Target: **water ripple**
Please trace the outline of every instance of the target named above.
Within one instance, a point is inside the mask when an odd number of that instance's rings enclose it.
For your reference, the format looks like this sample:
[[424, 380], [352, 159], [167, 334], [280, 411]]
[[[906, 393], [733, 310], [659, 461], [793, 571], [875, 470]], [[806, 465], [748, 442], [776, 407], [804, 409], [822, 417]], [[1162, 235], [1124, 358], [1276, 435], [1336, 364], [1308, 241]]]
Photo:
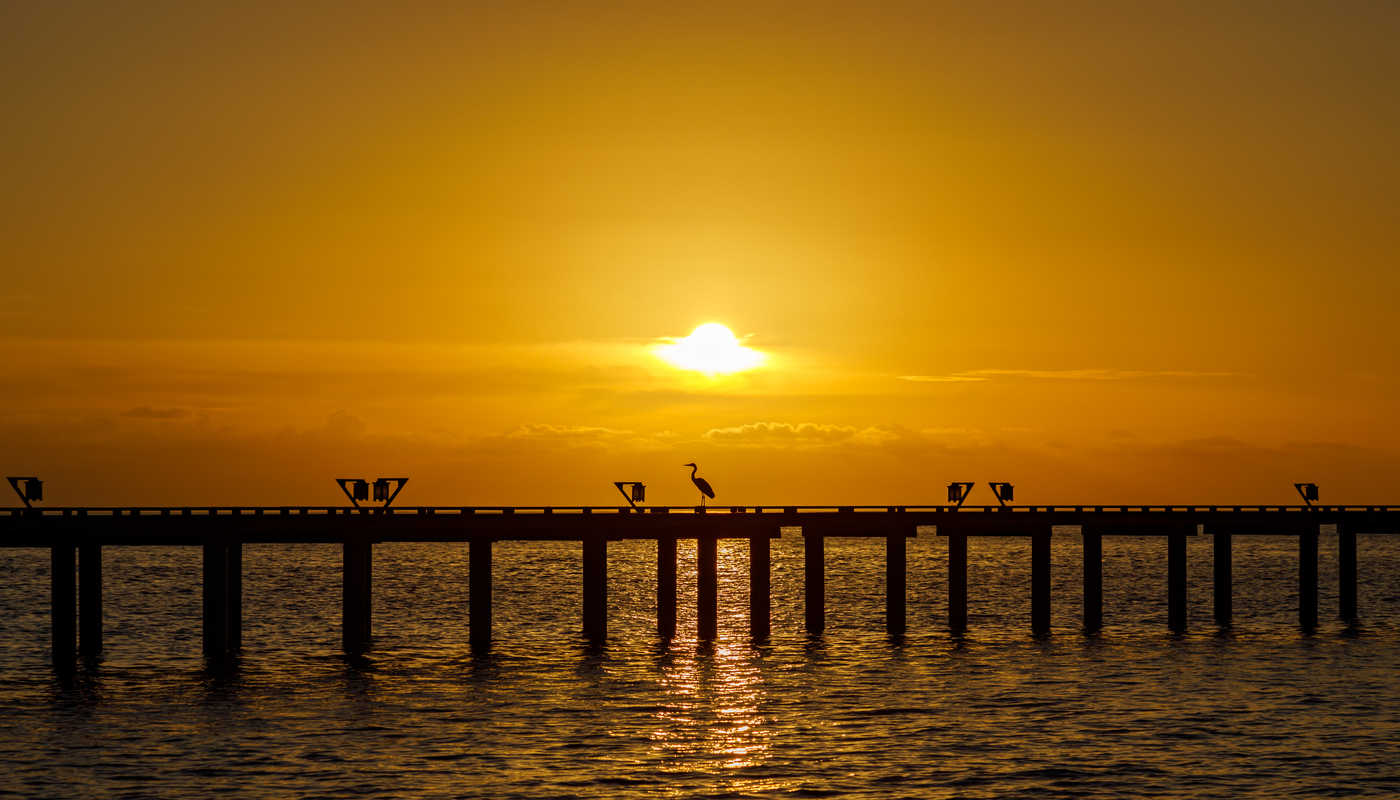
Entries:
[[[366, 656], [339, 653], [339, 548], [324, 546], [245, 548], [245, 651], [226, 664], [199, 657], [199, 552], [192, 548], [108, 548], [105, 654], [64, 675], [50, 670], [47, 652], [47, 552], [0, 550], [5, 584], [0, 587], [0, 792], [27, 797], [364, 796], [535, 798], [558, 797], [1211, 797], [1258, 794], [1393, 796], [1400, 792], [1397, 649], [1400, 632], [1400, 548], [1381, 537], [1361, 537], [1363, 623], [1328, 620], [1314, 632], [1296, 624], [1296, 542], [1246, 538], [1236, 542], [1236, 620], [1224, 628], [1209, 620], [1209, 538], [1190, 542], [1192, 628], [1183, 636], [1165, 632], [1164, 545], [1152, 539], [1105, 542], [1105, 630], [1093, 636], [1080, 632], [1078, 536], [1055, 537], [1053, 633], [1029, 636], [1029, 546], [1016, 540], [974, 542], [971, 556], [972, 630], [958, 637], [946, 632], [944, 543], [928, 535], [909, 541], [909, 634], [891, 639], [883, 629], [883, 554], [880, 544], [838, 539], [828, 543], [828, 633], [816, 638], [802, 632], [801, 542], [790, 535], [774, 543], [774, 636], [757, 644], [747, 638], [747, 556], [741, 542], [720, 543], [721, 636], [713, 643], [695, 641], [694, 546], [681, 545], [680, 637], [666, 644], [654, 635], [654, 550], [646, 543], [614, 543], [610, 549], [610, 641], [598, 649], [579, 636], [580, 547], [570, 543], [500, 543], [496, 549], [496, 643], [483, 655], [469, 647], [466, 549], [456, 545], [382, 545], [376, 550], [375, 644]], [[1322, 538], [1322, 608], [1335, 608], [1335, 539]]]

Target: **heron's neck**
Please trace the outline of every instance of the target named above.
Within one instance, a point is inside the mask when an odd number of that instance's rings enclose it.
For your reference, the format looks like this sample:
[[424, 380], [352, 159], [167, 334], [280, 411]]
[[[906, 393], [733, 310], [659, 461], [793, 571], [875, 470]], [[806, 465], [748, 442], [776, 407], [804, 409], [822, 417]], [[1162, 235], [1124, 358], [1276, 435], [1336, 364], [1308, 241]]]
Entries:
[[692, 480], [694, 480], [696, 475], [696, 473], [698, 470], [698, 466], [694, 466], [693, 468], [692, 466]]

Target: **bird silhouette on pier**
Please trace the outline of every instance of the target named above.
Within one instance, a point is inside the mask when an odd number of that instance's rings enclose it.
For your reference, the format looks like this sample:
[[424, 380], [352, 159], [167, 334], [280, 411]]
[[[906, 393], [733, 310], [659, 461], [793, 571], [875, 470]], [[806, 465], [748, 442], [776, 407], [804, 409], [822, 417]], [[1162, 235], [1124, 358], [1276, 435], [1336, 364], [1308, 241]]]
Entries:
[[701, 506], [704, 507], [706, 497], [713, 499], [715, 494], [711, 486], [705, 479], [696, 477], [696, 473], [698, 468], [694, 462], [682, 465], [692, 467], [692, 472], [691, 479], [698, 490], [702, 493]]

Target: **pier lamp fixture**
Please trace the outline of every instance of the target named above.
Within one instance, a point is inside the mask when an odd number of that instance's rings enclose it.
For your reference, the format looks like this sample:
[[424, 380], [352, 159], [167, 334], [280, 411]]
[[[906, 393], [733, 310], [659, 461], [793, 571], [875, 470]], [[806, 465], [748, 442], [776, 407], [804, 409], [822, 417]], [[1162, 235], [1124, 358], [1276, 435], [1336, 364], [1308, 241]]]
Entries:
[[[355, 507], [360, 507], [359, 500], [371, 501], [370, 489], [372, 485], [374, 502], [383, 502], [386, 509], [408, 481], [408, 478], [380, 478], [372, 483], [363, 479], [334, 479]], [[391, 494], [390, 490], [390, 482], [397, 483]]]
[[959, 508], [963, 505], [975, 484], [972, 482], [955, 482], [947, 486], [947, 498], [949, 503], [956, 503]]
[[631, 506], [636, 509], [636, 503], [645, 502], [645, 485], [640, 482], [614, 482], [614, 484]]
[[[42, 486], [43, 482], [36, 477], [8, 477], [7, 479], [27, 508], [32, 508], [31, 501], [43, 501]], [[23, 489], [19, 486], [23, 481]]]
[[999, 483], [995, 482], [988, 483], [1000, 505], [1004, 506], [1009, 502], [1014, 501], [1014, 488], [1012, 484], [1003, 482]]
[[1310, 483], [1295, 483], [1294, 486], [1309, 507], [1311, 507], [1313, 501], [1319, 500], [1319, 492], [1318, 485]]

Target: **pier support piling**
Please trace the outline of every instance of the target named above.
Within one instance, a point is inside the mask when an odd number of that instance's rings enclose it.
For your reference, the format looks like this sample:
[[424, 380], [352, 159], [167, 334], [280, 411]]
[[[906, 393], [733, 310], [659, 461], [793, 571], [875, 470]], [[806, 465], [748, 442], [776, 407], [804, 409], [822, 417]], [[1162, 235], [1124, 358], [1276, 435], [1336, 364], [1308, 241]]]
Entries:
[[1356, 533], [1345, 529], [1338, 525], [1338, 579], [1339, 611], [1342, 619], [1352, 621], [1358, 619], [1357, 566], [1357, 544]]
[[1319, 534], [1315, 531], [1299, 534], [1299, 573], [1298, 578], [1299, 608], [1299, 623], [1302, 628], [1310, 630], [1316, 627], [1318, 616], [1318, 560]]
[[771, 541], [766, 534], [750, 537], [750, 632], [753, 639], [767, 639], [771, 633]]
[[1032, 534], [1032, 577], [1031, 618], [1033, 634], [1040, 635], [1049, 634], [1051, 625], [1051, 532]]
[[886, 536], [886, 632], [892, 635], [903, 635], [906, 630], [906, 554], [907, 546], [905, 534], [901, 530]]
[[824, 556], [824, 536], [813, 531], [803, 530], [804, 541], [805, 627], [808, 634], [819, 634], [824, 631], [825, 623], [824, 597], [825, 593]]
[[492, 560], [493, 540], [489, 538], [475, 538], [469, 544], [469, 638], [472, 649], [489, 648], [492, 638], [493, 597], [492, 576]]
[[597, 644], [605, 642], [607, 638], [607, 605], [608, 601], [607, 540], [600, 535], [583, 539], [583, 633], [591, 643]]
[[1082, 536], [1083, 609], [1083, 626], [1086, 631], [1097, 631], [1102, 629], [1103, 621], [1103, 598], [1102, 535], [1086, 532]]
[[55, 545], [50, 548], [51, 564], [51, 604], [52, 658], [55, 667], [66, 668], [71, 666], [77, 652], [76, 549], [73, 545]]
[[80, 652], [85, 655], [94, 655], [100, 653], [103, 647], [102, 549], [100, 544], [85, 544], [78, 547], [78, 619]]
[[243, 596], [242, 543], [235, 541], [226, 545], [226, 608], [227, 612], [226, 633], [226, 646], [229, 651], [236, 651], [242, 648]]
[[948, 539], [948, 613], [950, 630], [956, 633], [966, 632], [967, 627], [967, 556], [968, 540], [966, 534], [949, 534]]
[[1187, 555], [1186, 550], [1187, 538], [1184, 533], [1171, 533], [1167, 535], [1168, 555], [1167, 581], [1168, 585], [1168, 626], [1173, 631], [1180, 632], [1187, 629]]
[[657, 623], [659, 636], [664, 639], [670, 639], [675, 636], [677, 623], [677, 541], [675, 537], [662, 535], [657, 538]]
[[359, 652], [368, 647], [371, 634], [372, 547], [368, 540], [360, 538], [346, 540], [343, 545], [343, 559], [342, 636], [344, 649], [349, 652]]
[[206, 657], [222, 657], [228, 652], [228, 617], [227, 546], [224, 542], [207, 543], [203, 546], [202, 569], [202, 612], [202, 650]]
[[702, 537], [697, 540], [697, 629], [699, 640], [711, 640], [717, 637], [718, 574], [717, 563], [717, 539], [713, 537]]
[[1212, 536], [1213, 540], [1213, 586], [1214, 616], [1217, 622], [1224, 624], [1232, 619], [1232, 535], [1225, 532], [1214, 532]]

